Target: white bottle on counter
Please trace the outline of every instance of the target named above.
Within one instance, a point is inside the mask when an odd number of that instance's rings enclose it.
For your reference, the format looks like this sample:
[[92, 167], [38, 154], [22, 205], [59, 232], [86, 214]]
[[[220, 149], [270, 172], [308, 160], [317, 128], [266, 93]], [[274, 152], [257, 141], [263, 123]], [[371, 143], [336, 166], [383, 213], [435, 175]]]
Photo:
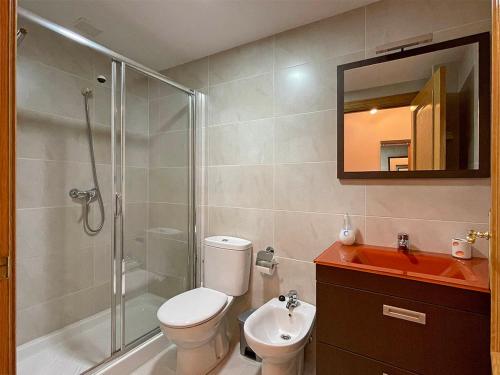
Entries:
[[340, 242], [345, 245], [350, 245], [354, 244], [355, 240], [355, 232], [351, 227], [349, 215], [347, 214], [348, 213], [344, 214], [344, 221], [343, 228], [340, 230], [339, 237]]

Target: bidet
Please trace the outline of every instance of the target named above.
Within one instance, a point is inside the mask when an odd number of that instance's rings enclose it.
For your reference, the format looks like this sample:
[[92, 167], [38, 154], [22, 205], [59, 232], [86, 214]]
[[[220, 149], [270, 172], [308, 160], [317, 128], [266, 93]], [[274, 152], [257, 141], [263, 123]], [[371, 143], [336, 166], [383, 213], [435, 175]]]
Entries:
[[[296, 299], [296, 292], [289, 294], [290, 301], [286, 302], [284, 296], [272, 299], [255, 311], [245, 322], [244, 331], [247, 343], [262, 360], [262, 375], [299, 375], [303, 373], [304, 348], [311, 334], [315, 319], [316, 307], [308, 303]], [[292, 315], [289, 310], [292, 304], [294, 304]], [[290, 303], [293, 294], [295, 297], [294, 302]]]

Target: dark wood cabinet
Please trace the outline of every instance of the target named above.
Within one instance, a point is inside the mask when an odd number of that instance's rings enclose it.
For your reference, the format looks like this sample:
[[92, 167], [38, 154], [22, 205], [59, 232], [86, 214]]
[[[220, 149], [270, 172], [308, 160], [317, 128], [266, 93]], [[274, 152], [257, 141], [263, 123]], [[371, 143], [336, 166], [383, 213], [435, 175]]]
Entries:
[[378, 361], [372, 360], [366, 357], [362, 356], [322, 343], [317, 343], [317, 355], [323, 359], [317, 363], [317, 374], [346, 375], [368, 375], [372, 374], [383, 375], [416, 375], [416, 374]]
[[491, 375], [489, 352], [489, 295], [486, 293], [381, 275], [369, 274], [359, 271], [317, 265], [317, 375], [348, 375], [416, 374], [425, 375]]

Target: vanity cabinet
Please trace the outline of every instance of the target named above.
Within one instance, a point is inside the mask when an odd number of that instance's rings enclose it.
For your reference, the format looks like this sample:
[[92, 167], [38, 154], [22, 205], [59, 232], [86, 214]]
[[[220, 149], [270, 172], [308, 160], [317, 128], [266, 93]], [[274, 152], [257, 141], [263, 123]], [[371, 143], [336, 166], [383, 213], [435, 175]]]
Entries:
[[489, 354], [490, 304], [489, 293], [386, 275], [332, 266], [316, 264], [317, 282], [317, 375], [405, 375], [409, 374], [432, 375], [491, 375]]

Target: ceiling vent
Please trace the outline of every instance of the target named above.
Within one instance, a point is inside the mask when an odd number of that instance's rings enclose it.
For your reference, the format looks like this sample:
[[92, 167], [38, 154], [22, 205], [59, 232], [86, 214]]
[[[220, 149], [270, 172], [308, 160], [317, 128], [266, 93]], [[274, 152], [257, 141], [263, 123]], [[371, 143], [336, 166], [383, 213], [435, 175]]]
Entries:
[[81, 17], [76, 20], [74, 24], [74, 28], [80, 31], [84, 34], [90, 37], [94, 38], [103, 32], [103, 31], [97, 28], [90, 23], [87, 18]]

